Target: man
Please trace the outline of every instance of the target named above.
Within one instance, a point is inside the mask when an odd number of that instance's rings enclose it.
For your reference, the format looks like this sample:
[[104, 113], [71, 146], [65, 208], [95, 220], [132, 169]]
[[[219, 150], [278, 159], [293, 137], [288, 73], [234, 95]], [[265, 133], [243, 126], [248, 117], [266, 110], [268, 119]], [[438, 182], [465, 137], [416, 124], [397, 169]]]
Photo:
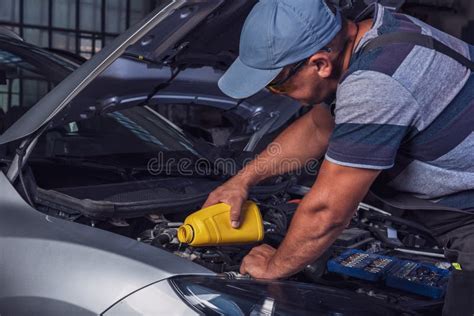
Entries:
[[[329, 247], [350, 221], [354, 211], [376, 179], [387, 186], [445, 206], [474, 211], [474, 79], [469, 68], [443, 53], [408, 42], [389, 43], [360, 54], [362, 46], [383, 34], [405, 32], [431, 35], [465, 57], [474, 56], [474, 49], [462, 41], [441, 32], [412, 17], [391, 12], [377, 4], [373, 19], [357, 23], [346, 21], [322, 0], [262, 0], [252, 9], [243, 27], [240, 44], [240, 56], [219, 81], [219, 86], [224, 93], [236, 99], [246, 98], [265, 88], [300, 101], [304, 105], [314, 105], [313, 109], [294, 123], [273, 141], [278, 145], [278, 155], [270, 147], [227, 182], [210, 194], [205, 206], [221, 202], [230, 203], [232, 227], [239, 227], [241, 206], [251, 186], [275, 174], [287, 172], [290, 165], [282, 163], [289, 158], [298, 160], [302, 165], [306, 160], [326, 154], [316, 181], [297, 209], [286, 237], [277, 250], [265, 244], [254, 248], [243, 260], [240, 272], [257, 278], [276, 279], [291, 276], [316, 259]], [[449, 249], [448, 258], [459, 265], [449, 282], [444, 313], [470, 315], [474, 314], [474, 216], [467, 213], [452, 213], [445, 211], [424, 211], [420, 220], [432, 229]], [[332, 115], [328, 105], [334, 93], [337, 101]], [[281, 166], [278, 171], [268, 166]]]

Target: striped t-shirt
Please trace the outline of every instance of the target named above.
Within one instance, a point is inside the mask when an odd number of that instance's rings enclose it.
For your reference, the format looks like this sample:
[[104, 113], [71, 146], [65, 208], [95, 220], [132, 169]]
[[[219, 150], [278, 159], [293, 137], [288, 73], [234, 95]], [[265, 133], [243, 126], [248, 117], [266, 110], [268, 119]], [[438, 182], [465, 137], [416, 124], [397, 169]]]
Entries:
[[[442, 53], [408, 43], [395, 43], [365, 52], [351, 62], [348, 70], [339, 84], [335, 109], [336, 126], [331, 137], [326, 159], [340, 165], [363, 168], [384, 170], [378, 180], [393, 189], [448, 206], [463, 209], [474, 209], [474, 77], [469, 69]], [[410, 16], [392, 12], [377, 4], [372, 28], [364, 35], [356, 50], [369, 40], [382, 34], [394, 32], [415, 32], [434, 37], [472, 60], [474, 56], [474, 47], [458, 39], [440, 31]]]

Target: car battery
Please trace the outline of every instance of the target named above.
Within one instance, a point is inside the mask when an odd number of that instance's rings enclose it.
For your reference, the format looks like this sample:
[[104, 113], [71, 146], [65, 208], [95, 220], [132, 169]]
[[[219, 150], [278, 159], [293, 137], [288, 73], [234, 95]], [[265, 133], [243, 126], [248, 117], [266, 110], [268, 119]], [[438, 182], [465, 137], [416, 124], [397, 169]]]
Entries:
[[368, 231], [357, 228], [348, 228], [343, 231], [338, 237], [334, 243], [335, 246], [339, 246], [343, 247], [356, 249], [362, 242], [367, 241], [373, 240], [370, 238], [372, 234]]
[[386, 286], [436, 299], [442, 298], [445, 294], [450, 271], [446, 269], [442, 269], [432, 265], [410, 261], [399, 261], [397, 265], [387, 274], [386, 281]]
[[328, 261], [327, 266], [328, 271], [370, 281], [380, 281], [385, 275], [398, 261], [396, 258], [370, 253], [355, 249], [351, 249], [346, 251], [339, 256]]

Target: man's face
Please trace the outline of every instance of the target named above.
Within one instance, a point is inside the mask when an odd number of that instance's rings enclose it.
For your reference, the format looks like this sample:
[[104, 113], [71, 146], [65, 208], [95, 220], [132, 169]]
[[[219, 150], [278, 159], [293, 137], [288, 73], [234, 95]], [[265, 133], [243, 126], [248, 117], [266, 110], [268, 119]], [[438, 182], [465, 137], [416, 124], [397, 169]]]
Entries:
[[[337, 80], [335, 80], [335, 70], [329, 58], [321, 58], [316, 54], [305, 60], [302, 65], [295, 64], [286, 66], [278, 76], [269, 86], [269, 90], [279, 94], [288, 96], [298, 101], [303, 105], [311, 105], [321, 103], [329, 97], [335, 92], [337, 85]], [[273, 87], [272, 83], [280, 83], [283, 79], [284, 83]], [[301, 66], [295, 70], [296, 66]]]

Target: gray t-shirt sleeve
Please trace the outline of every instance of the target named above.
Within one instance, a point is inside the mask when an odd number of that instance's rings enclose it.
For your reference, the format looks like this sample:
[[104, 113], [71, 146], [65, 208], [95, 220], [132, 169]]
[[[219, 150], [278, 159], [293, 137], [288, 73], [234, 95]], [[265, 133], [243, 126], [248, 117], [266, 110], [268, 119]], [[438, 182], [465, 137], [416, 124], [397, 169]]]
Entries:
[[357, 71], [347, 77], [338, 88], [335, 112], [336, 125], [330, 140], [329, 147], [326, 155], [326, 159], [336, 164], [353, 167], [372, 169], [389, 169], [394, 165], [396, 154], [404, 138], [413, 126], [418, 115], [418, 104], [409, 91], [398, 82], [388, 75], [373, 71]]

